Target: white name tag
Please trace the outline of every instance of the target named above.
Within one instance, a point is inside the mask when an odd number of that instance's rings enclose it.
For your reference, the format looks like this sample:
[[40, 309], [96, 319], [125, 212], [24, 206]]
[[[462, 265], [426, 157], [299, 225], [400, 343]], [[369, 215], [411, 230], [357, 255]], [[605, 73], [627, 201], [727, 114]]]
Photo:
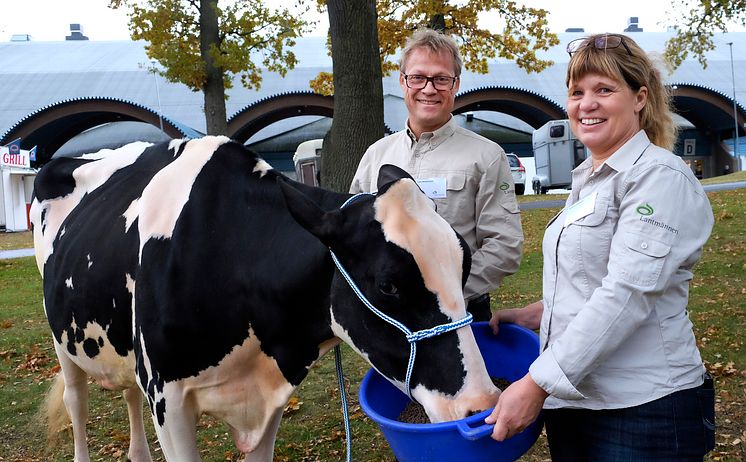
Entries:
[[427, 178], [415, 180], [419, 186], [428, 197], [432, 199], [439, 199], [446, 198], [446, 179], [441, 177], [442, 178]]
[[572, 205], [565, 210], [565, 216], [564, 225], [565, 227], [572, 223], [593, 213], [597, 196], [597, 192], [593, 192], [593, 193]]

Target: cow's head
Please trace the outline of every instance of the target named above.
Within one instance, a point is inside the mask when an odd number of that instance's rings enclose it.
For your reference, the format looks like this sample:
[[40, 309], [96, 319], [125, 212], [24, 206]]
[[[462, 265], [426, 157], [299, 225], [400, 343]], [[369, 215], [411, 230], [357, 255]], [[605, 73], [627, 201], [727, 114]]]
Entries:
[[[470, 257], [468, 248], [458, 234], [436, 213], [433, 202], [425, 196], [411, 177], [397, 166], [384, 165], [379, 172], [378, 194], [359, 197], [341, 209], [325, 212], [289, 185], [283, 185], [289, 208], [298, 222], [331, 249], [356, 285], [374, 307], [414, 332], [457, 321], [467, 316], [461, 287], [469, 271]], [[470, 327], [466, 326], [440, 335], [417, 342], [416, 357], [410, 380], [410, 395], [421, 403], [433, 423], [462, 418], [471, 412], [493, 407], [499, 393], [490, 380]], [[404, 333], [374, 313], [364, 305], [338, 271], [332, 286], [331, 323], [335, 334], [355, 349], [374, 367], [404, 392], [410, 347]]]

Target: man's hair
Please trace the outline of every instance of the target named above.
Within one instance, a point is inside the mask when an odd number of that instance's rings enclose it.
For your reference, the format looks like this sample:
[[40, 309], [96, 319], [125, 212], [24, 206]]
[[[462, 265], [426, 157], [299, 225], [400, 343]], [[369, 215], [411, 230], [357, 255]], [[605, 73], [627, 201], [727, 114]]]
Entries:
[[647, 101], [640, 113], [640, 128], [645, 130], [650, 140], [655, 144], [672, 151], [676, 140], [677, 128], [672, 117], [671, 94], [663, 84], [660, 72], [646, 54], [635, 41], [624, 35], [614, 33], [623, 39], [618, 47], [601, 49], [592, 46], [598, 38], [602, 38], [607, 34], [595, 34], [587, 37], [581, 46], [572, 56], [567, 70], [566, 81], [567, 86], [591, 73], [599, 74], [627, 84], [634, 92], [643, 86], [647, 87]]
[[407, 62], [412, 52], [417, 49], [425, 49], [434, 54], [445, 54], [451, 56], [454, 64], [454, 68], [455, 76], [460, 76], [462, 67], [462, 61], [457, 44], [454, 39], [449, 36], [435, 30], [426, 28], [421, 28], [414, 32], [407, 40], [400, 56], [399, 65], [399, 69], [404, 74]]

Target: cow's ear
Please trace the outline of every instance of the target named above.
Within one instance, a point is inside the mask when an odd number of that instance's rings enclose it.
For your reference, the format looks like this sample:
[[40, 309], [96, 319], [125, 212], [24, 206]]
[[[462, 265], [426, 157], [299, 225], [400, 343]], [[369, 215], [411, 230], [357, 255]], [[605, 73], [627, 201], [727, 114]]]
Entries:
[[383, 194], [391, 184], [403, 178], [407, 178], [412, 179], [412, 177], [404, 170], [394, 165], [389, 164], [385, 164], [380, 167], [377, 183], [377, 189], [379, 195]]
[[339, 228], [337, 224], [339, 217], [338, 213], [324, 211], [314, 202], [310, 198], [287, 182], [280, 176], [277, 180], [291, 215], [300, 225], [322, 241], [327, 247], [334, 238]]

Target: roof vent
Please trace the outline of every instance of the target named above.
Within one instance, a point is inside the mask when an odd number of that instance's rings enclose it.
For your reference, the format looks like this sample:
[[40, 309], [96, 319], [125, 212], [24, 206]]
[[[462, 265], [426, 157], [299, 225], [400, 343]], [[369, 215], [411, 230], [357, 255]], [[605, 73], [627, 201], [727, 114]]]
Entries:
[[630, 17], [628, 21], [628, 26], [624, 30], [624, 32], [643, 32], [642, 28], [638, 27], [639, 22], [639, 18], [637, 17]]
[[89, 38], [82, 33], [82, 28], [80, 24], [70, 24], [70, 35], [65, 37], [65, 40], [69, 41], [74, 40], [89, 40]]
[[584, 28], [580, 27], [572, 27], [566, 29], [565, 32], [570, 33], [583, 33], [585, 32]]

